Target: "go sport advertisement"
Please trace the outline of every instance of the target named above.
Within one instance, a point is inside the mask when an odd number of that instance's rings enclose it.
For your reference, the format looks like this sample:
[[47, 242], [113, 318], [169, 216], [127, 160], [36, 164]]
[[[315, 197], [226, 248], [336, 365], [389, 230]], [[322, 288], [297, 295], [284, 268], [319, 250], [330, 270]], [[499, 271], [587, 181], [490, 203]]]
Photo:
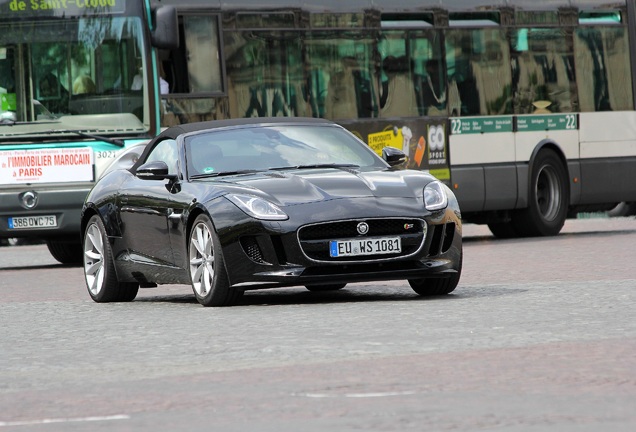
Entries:
[[448, 147], [447, 121], [442, 119], [402, 119], [393, 121], [354, 122], [356, 123], [338, 122], [371, 147], [380, 156], [384, 147], [389, 146], [402, 150], [408, 158], [404, 168], [419, 170], [428, 170], [432, 175], [450, 185], [450, 165]]

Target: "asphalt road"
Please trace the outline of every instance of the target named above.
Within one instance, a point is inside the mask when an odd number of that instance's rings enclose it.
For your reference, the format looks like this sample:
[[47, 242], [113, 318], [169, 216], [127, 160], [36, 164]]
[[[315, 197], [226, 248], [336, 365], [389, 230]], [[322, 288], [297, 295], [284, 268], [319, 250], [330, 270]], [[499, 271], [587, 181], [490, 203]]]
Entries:
[[465, 225], [464, 270], [459, 286], [450, 296], [427, 299], [417, 297], [404, 282], [354, 284], [336, 293], [313, 293], [300, 288], [248, 292], [238, 307], [205, 309], [197, 304], [188, 286], [171, 286], [142, 290], [136, 301], [126, 304], [94, 304], [86, 292], [81, 268], [58, 265], [43, 246], [0, 247], [0, 432], [11, 431], [409, 431], [636, 431], [636, 218], [569, 220], [562, 234], [552, 238], [495, 240], [484, 227]]

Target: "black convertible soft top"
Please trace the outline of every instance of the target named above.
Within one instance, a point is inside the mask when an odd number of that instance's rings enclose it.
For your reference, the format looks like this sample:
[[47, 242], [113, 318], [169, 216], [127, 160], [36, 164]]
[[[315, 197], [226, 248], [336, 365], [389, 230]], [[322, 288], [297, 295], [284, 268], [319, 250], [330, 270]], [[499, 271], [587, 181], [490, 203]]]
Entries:
[[139, 159], [130, 169], [132, 171], [136, 170], [143, 160], [145, 160], [147, 155], [154, 146], [155, 143], [167, 139], [176, 139], [178, 136], [189, 133], [207, 130], [240, 126], [281, 124], [311, 124], [332, 125], [337, 126], [334, 122], [320, 118], [302, 117], [259, 117], [255, 118], [242, 118], [189, 123], [173, 126], [168, 128], [152, 139], [146, 146]]
[[328, 120], [318, 118], [292, 117], [259, 117], [257, 118], [244, 118], [187, 123], [171, 127], [165, 130], [152, 141], [168, 138], [176, 138], [178, 135], [205, 130], [237, 126], [250, 125], [283, 124], [336, 124]]

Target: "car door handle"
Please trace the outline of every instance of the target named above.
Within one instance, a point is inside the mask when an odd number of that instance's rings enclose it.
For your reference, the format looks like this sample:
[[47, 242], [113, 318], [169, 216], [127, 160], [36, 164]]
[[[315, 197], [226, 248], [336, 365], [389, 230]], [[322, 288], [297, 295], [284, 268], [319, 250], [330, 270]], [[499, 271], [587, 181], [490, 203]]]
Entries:
[[168, 209], [168, 219], [177, 221], [181, 220], [182, 213], [180, 212], [176, 212], [172, 209]]

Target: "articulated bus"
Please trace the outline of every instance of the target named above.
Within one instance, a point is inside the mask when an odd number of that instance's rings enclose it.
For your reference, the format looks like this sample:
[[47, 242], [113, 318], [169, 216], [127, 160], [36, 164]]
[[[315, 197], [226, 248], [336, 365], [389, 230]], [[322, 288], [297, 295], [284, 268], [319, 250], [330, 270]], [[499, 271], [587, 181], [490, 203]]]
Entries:
[[407, 168], [428, 170], [455, 190], [466, 222], [487, 224], [496, 237], [556, 235], [568, 217], [582, 211], [608, 210], [620, 203], [636, 203], [636, 113], [634, 109], [636, 25], [635, 0], [324, 0], [312, 2], [293, 0], [0, 0], [0, 238], [36, 238], [45, 240], [53, 256], [62, 263], [81, 262], [79, 214], [83, 200], [96, 179], [109, 169], [131, 163], [141, 144], [167, 126], [195, 121], [244, 117], [298, 116], [330, 118], [353, 132], [379, 153], [385, 145], [400, 148], [408, 155]]
[[129, 149], [157, 134], [160, 129], [160, 108], [157, 70], [157, 48], [168, 49], [178, 47], [178, 23], [175, 8], [168, 6], [151, 8], [150, 1], [130, 0], [0, 0], [0, 240], [11, 238], [31, 238], [45, 241], [54, 258], [63, 263], [81, 263], [83, 254], [80, 243], [80, 211], [87, 193], [100, 175], [137, 154]]
[[465, 222], [486, 224], [499, 237], [556, 235], [566, 220], [580, 212], [608, 210], [622, 202], [636, 202], [636, 113], [634, 109], [636, 26], [635, 0], [313, 0], [153, 0], [153, 5], [173, 5], [178, 13], [179, 48], [159, 51], [158, 73], [166, 90], [162, 96], [162, 126], [195, 121], [243, 117], [295, 116], [324, 117], [343, 125], [379, 153], [384, 146], [398, 147], [408, 155], [407, 168], [428, 170], [455, 190]]

